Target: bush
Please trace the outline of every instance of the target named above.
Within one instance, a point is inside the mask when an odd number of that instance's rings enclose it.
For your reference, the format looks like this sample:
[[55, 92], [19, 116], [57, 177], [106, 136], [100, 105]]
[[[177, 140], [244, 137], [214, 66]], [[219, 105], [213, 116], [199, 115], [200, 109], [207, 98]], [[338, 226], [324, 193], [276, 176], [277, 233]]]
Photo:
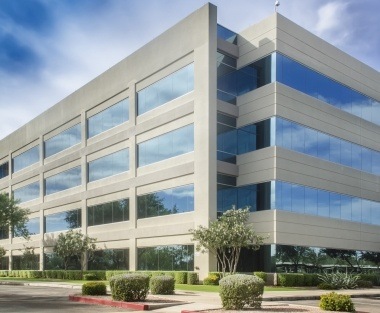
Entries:
[[359, 276], [357, 275], [341, 273], [335, 273], [327, 274], [329, 273], [326, 273], [318, 275], [319, 280], [324, 283], [331, 285], [334, 289], [353, 289], [357, 287], [357, 281], [359, 280]]
[[325, 290], [333, 290], [337, 289], [330, 284], [322, 282], [323, 283], [320, 283], [316, 286], [320, 289]]
[[317, 286], [319, 282], [318, 275], [319, 274], [314, 274], [304, 273], [304, 286], [313, 286], [313, 287]]
[[9, 272], [5, 270], [1, 270], [0, 273], [0, 277], [8, 277], [9, 273]]
[[278, 274], [278, 281], [280, 286], [287, 287], [293, 287], [304, 286], [304, 276], [303, 274], [287, 273], [280, 273], [282, 274]]
[[106, 271], [105, 276], [106, 274], [106, 280], [109, 281], [110, 281], [110, 279], [114, 276], [126, 274], [131, 273], [128, 271], [122, 271], [118, 270], [115, 270], [111, 271]]
[[321, 309], [329, 311], [351, 312], [355, 311], [354, 305], [349, 295], [345, 295], [334, 293], [336, 292], [332, 292], [328, 294], [322, 295], [321, 296], [320, 304], [319, 305]]
[[89, 283], [84, 283], [82, 286], [82, 295], [106, 295], [106, 284], [102, 282], [87, 282]]
[[255, 275], [260, 278], [266, 283], [267, 281], [267, 273], [263, 272], [254, 272], [254, 276]]
[[227, 310], [241, 310], [246, 305], [255, 308], [261, 308], [262, 296], [264, 289], [264, 281], [260, 278], [253, 275], [236, 274], [234, 275], [226, 276], [219, 281], [220, 291], [220, 295], [222, 302], [223, 308]]
[[31, 278], [42, 278], [44, 277], [44, 273], [43, 271], [31, 270], [30, 272], [29, 270], [28, 277]]
[[173, 294], [174, 292], [174, 286], [175, 282], [173, 277], [165, 275], [161, 276], [153, 276], [150, 280], [150, 284], [149, 282], [150, 288], [150, 292], [153, 294], [159, 294], [164, 295]]
[[178, 284], [187, 284], [187, 272], [176, 272], [175, 275], [175, 283]]
[[97, 275], [93, 273], [88, 273], [90, 274], [84, 274], [83, 276], [83, 280], [93, 281], [94, 280], [99, 280], [98, 276]]
[[380, 275], [378, 274], [360, 274], [360, 280], [372, 281], [373, 286], [380, 286]]
[[187, 284], [192, 285], [196, 285], [200, 282], [199, 281], [198, 273], [194, 272], [188, 272], [187, 275]]
[[110, 281], [111, 293], [113, 300], [122, 301], [140, 301], [145, 300], [149, 289], [149, 276], [144, 274], [125, 274], [111, 277]]
[[218, 276], [214, 274], [208, 274], [210, 275], [203, 280], [203, 285], [219, 285], [219, 280], [220, 280], [219, 276]]
[[360, 288], [371, 288], [373, 287], [373, 283], [371, 281], [363, 280], [359, 280], [355, 283], [357, 283], [357, 287]]

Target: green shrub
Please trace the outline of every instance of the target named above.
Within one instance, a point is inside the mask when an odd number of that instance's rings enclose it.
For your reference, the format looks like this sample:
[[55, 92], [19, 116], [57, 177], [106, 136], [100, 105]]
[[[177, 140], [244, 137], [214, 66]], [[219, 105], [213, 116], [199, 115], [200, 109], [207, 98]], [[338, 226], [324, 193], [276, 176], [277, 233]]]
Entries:
[[145, 300], [149, 289], [149, 276], [144, 274], [125, 274], [111, 277], [110, 281], [111, 293], [113, 300], [122, 301], [138, 301]]
[[0, 270], [0, 277], [8, 277], [9, 273], [9, 271], [4, 270]]
[[178, 284], [187, 284], [187, 272], [176, 272], [175, 275], [175, 283]]
[[89, 280], [87, 281], [99, 280], [98, 276], [96, 274], [92, 273], [87, 273], [89, 274], [84, 274], [83, 276], [83, 280]]
[[190, 285], [196, 285], [200, 282], [199, 281], [198, 273], [194, 272], [188, 272], [187, 275], [187, 284]]
[[254, 272], [254, 276], [255, 275], [260, 278], [266, 283], [267, 281], [267, 273], [263, 272]]
[[359, 279], [359, 275], [348, 274], [344, 273], [325, 273], [323, 274], [319, 274], [318, 277], [321, 282], [331, 285], [334, 289], [353, 289], [357, 287], [357, 282]]
[[293, 287], [304, 286], [304, 276], [303, 274], [289, 273], [280, 273], [282, 274], [278, 274], [278, 281], [280, 286], [287, 287]]
[[174, 292], [174, 288], [175, 282], [173, 276], [164, 275], [162, 276], [153, 276], [150, 280], [150, 284], [149, 282], [150, 288], [150, 292], [153, 294], [159, 294], [164, 295], [173, 294]]
[[261, 308], [262, 296], [264, 289], [264, 281], [260, 278], [254, 275], [235, 274], [235, 275], [226, 276], [219, 281], [220, 291], [220, 295], [222, 302], [223, 308], [227, 310], [241, 310], [246, 305], [255, 308]]
[[106, 271], [104, 270], [93, 270], [91, 271], [83, 271], [83, 277], [84, 281], [85, 279], [84, 275], [89, 275], [87, 274], [94, 275], [95, 275], [96, 278], [93, 280], [106, 280]]
[[128, 271], [122, 271], [118, 270], [115, 270], [111, 271], [106, 271], [105, 276], [106, 274], [106, 280], [108, 281], [114, 276], [126, 274], [131, 273]]
[[30, 272], [29, 270], [28, 277], [31, 278], [42, 278], [44, 277], [44, 273], [43, 271], [31, 270]]
[[313, 274], [305, 273], [303, 274], [304, 278], [304, 286], [310, 286], [314, 287], [318, 285], [319, 281], [318, 276], [318, 274]]
[[329, 311], [351, 312], [355, 311], [354, 305], [349, 295], [345, 295], [334, 293], [336, 292], [331, 292], [331, 293], [323, 295], [321, 295], [321, 299], [319, 305], [321, 309]]
[[380, 275], [378, 274], [360, 274], [360, 280], [372, 281], [373, 286], [380, 286]]
[[203, 280], [203, 285], [219, 285], [219, 280], [220, 280], [219, 276], [218, 276], [214, 274], [208, 274], [210, 275]]
[[106, 295], [106, 284], [102, 282], [87, 282], [89, 283], [84, 283], [82, 286], [82, 295]]
[[373, 287], [373, 283], [371, 281], [363, 280], [359, 280], [355, 283], [357, 283], [357, 287], [360, 288], [371, 288]]

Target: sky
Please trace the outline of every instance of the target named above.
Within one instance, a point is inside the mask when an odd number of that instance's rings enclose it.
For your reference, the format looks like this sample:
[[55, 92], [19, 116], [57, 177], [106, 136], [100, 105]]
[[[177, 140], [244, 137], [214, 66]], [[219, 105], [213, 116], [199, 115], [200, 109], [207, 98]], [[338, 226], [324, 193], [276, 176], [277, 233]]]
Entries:
[[[199, 0], [0, 0], [0, 139], [5, 137], [79, 88], [209, 1]], [[380, 0], [280, 0], [279, 13], [375, 69], [380, 71], [380, 24], [378, 19], [380, 8]], [[215, 0], [210, 2], [218, 6], [218, 23], [234, 31], [238, 32], [274, 13], [274, 0]]]

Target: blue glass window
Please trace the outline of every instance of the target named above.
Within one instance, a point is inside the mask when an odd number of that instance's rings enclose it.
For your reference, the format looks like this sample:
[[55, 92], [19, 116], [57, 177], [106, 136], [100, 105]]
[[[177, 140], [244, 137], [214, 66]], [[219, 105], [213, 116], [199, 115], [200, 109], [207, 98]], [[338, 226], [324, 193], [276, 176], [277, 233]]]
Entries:
[[65, 190], [81, 185], [81, 168], [82, 167], [78, 166], [45, 179], [45, 188], [46, 186], [45, 194], [48, 195]]
[[81, 142], [81, 123], [74, 126], [45, 141], [44, 147], [45, 149], [45, 157], [51, 156], [64, 150]]
[[157, 162], [193, 151], [194, 149], [194, 131], [193, 124], [191, 124], [156, 137], [138, 144], [138, 166], [142, 166]]
[[39, 145], [38, 145], [34, 147], [17, 156], [13, 158], [13, 171], [14, 173], [23, 169], [29, 166], [38, 162], [39, 160]]
[[137, 256], [138, 254], [137, 266], [138, 270], [154, 270], [177, 271], [194, 271], [194, 245], [172, 245], [170, 246], [147, 247], [141, 248], [137, 248]]
[[95, 115], [88, 118], [88, 138], [90, 138], [101, 133], [119, 125], [129, 120], [129, 99], [127, 98], [106, 109]]
[[351, 114], [355, 115], [380, 126], [380, 102], [377, 101], [354, 90], [299, 63], [281, 54], [276, 53], [276, 80], [288, 86], [336, 107]]
[[88, 226], [100, 225], [104, 224], [120, 222], [129, 220], [129, 198], [120, 200], [88, 207], [87, 211], [88, 217]]
[[17, 189], [16, 188], [13, 192], [14, 199], [16, 199], [20, 201], [20, 203], [26, 202], [35, 199], [39, 198], [40, 194], [40, 185], [38, 181], [33, 183]]
[[45, 232], [47, 233], [51, 232], [62, 231], [71, 229], [80, 228], [81, 226], [81, 209], [75, 209], [77, 210], [72, 210], [58, 213], [54, 214], [47, 215], [44, 217], [45, 221]]
[[27, 223], [26, 222], [26, 227], [30, 235], [35, 235], [40, 234], [40, 218], [38, 217], [30, 219], [29, 219]]
[[157, 107], [162, 105], [167, 102], [179, 97], [193, 90], [194, 88], [194, 67], [193, 63], [192, 63], [175, 72], [151, 85], [141, 90], [137, 93], [138, 101], [138, 115], [145, 113]]
[[93, 161], [88, 164], [89, 171], [88, 172], [89, 178], [89, 182], [101, 179], [121, 173], [129, 170], [129, 149], [124, 149]]
[[163, 190], [148, 194], [142, 195], [137, 197], [138, 209], [138, 218], [144, 218], [164, 215], [181, 213], [185, 212], [189, 212], [194, 210], [194, 187], [192, 184], [179, 187]]
[[230, 30], [219, 24], [217, 26], [217, 37], [233, 44], [237, 44], [237, 34], [234, 32]]
[[8, 176], [9, 174], [9, 162], [4, 162], [6, 163], [0, 164], [0, 179], [1, 179]]

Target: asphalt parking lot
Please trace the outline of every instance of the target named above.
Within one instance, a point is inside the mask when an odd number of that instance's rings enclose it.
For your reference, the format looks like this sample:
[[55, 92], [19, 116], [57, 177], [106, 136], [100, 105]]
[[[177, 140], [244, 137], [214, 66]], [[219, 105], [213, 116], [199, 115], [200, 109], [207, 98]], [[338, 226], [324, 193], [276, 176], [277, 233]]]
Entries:
[[[370, 298], [352, 298], [353, 301], [355, 305], [355, 308], [357, 312], [366, 313], [379, 313], [380, 311], [380, 297], [374, 297]], [[281, 301], [284, 303], [303, 305], [305, 305], [317, 307], [319, 306], [319, 300], [301, 300], [297, 301]]]
[[81, 291], [77, 290], [62, 288], [36, 287], [30, 286], [22, 286], [0, 285], [0, 312], [13, 313], [50, 312], [89, 313], [103, 312], [107, 313], [126, 312], [129, 310], [104, 306], [91, 305], [68, 301], [68, 295], [80, 292]]

